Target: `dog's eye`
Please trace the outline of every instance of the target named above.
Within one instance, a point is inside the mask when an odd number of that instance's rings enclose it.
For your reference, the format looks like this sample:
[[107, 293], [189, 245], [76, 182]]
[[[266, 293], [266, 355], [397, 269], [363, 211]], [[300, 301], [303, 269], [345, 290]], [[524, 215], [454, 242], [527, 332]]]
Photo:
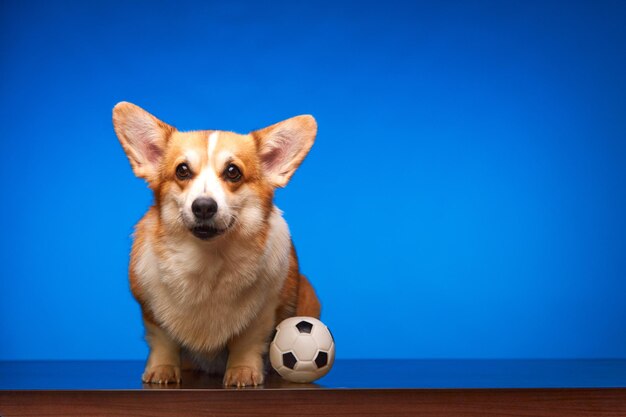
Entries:
[[182, 163], [177, 166], [176, 171], [176, 176], [181, 180], [185, 180], [190, 178], [192, 174], [191, 170], [190, 169], [186, 163]]
[[241, 180], [242, 176], [242, 174], [240, 170], [237, 166], [233, 164], [229, 164], [226, 168], [224, 172], [224, 175], [227, 180], [233, 182], [237, 182]]

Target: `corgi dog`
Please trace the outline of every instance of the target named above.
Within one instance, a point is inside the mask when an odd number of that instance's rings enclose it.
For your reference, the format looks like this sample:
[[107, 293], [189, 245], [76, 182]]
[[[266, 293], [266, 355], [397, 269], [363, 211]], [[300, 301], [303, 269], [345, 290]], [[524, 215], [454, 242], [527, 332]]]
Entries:
[[181, 383], [181, 369], [200, 369], [222, 375], [224, 386], [255, 386], [263, 383], [269, 343], [276, 325], [283, 319], [297, 315], [319, 318], [321, 306], [315, 291], [305, 276], [300, 274], [298, 262], [287, 224], [273, 201], [274, 189], [286, 185], [313, 145], [317, 131], [316, 119], [308, 115], [298, 116], [247, 134], [216, 130], [181, 132], [133, 104], [122, 101], [113, 108], [114, 129], [136, 176], [146, 181], [154, 196], [154, 203], [136, 226], [130, 258], [129, 275], [131, 292], [141, 306], [146, 339], [150, 351], [142, 378], [145, 383]]

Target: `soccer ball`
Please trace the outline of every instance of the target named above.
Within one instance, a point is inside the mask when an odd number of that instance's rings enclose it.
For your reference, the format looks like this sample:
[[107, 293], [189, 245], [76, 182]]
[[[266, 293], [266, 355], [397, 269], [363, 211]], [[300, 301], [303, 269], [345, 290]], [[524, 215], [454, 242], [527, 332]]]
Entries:
[[274, 369], [285, 379], [292, 382], [308, 383], [320, 378], [328, 373], [334, 363], [335, 345], [332, 335], [327, 327], [320, 321], [312, 317], [291, 317], [281, 322], [276, 328], [277, 332], [270, 346], [270, 361]]

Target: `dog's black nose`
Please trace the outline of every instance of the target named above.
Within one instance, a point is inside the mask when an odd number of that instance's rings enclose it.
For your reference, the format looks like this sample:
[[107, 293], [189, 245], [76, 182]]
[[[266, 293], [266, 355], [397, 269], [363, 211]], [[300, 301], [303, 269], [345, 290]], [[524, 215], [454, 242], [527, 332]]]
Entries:
[[207, 220], [213, 217], [218, 210], [218, 206], [216, 201], [212, 198], [203, 198], [197, 198], [192, 204], [192, 211], [196, 217], [200, 220]]

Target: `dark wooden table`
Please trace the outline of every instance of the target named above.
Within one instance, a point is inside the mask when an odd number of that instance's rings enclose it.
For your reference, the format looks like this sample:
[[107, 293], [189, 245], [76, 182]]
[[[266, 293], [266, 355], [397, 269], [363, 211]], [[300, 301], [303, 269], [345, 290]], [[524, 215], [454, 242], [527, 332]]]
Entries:
[[355, 416], [382, 415], [435, 416], [626, 416], [626, 360], [339, 360], [329, 374], [315, 384], [295, 384], [284, 381], [276, 374], [271, 374], [263, 387], [242, 389], [222, 389], [220, 378], [200, 373], [184, 372], [181, 385], [158, 386], [142, 384], [140, 378], [144, 363], [136, 361], [0, 362], [0, 416], [193, 416], [242, 415], [269, 416], [346, 415]]

